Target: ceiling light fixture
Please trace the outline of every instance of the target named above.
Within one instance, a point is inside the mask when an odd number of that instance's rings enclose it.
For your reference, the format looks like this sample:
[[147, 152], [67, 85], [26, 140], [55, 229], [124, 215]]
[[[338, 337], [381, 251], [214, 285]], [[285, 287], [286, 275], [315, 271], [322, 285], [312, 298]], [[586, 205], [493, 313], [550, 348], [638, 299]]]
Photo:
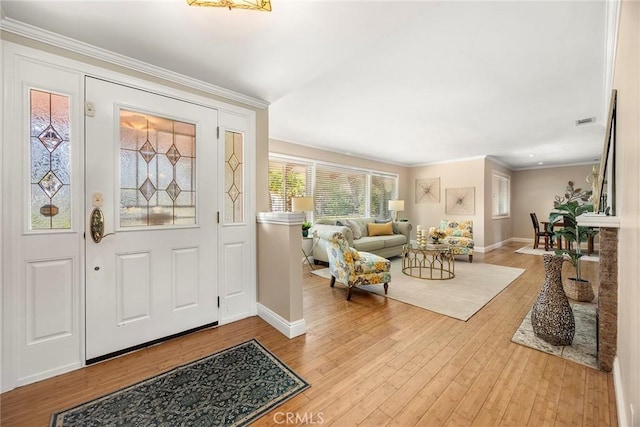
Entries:
[[228, 7], [230, 11], [232, 8], [253, 10], [266, 11], [271, 11], [271, 5], [270, 0], [186, 0], [187, 4], [191, 6], [221, 7]]

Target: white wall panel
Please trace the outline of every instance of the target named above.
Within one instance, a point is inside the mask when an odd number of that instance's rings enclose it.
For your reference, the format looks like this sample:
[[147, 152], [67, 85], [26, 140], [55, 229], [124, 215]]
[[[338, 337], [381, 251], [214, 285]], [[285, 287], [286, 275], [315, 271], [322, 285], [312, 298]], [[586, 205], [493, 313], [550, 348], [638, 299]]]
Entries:
[[147, 318], [150, 316], [150, 303], [151, 299], [150, 290], [150, 283], [151, 277], [150, 273], [151, 259], [151, 255], [148, 251], [143, 253], [125, 254], [117, 254], [117, 282], [116, 286], [117, 292], [117, 313], [118, 324], [123, 324]]
[[72, 259], [62, 259], [58, 260], [36, 261], [27, 263], [26, 304], [26, 342], [28, 346], [45, 341], [68, 336], [72, 333], [73, 321], [73, 305], [72, 292], [74, 288], [73, 277], [74, 264]]
[[198, 248], [185, 248], [172, 251], [172, 268], [173, 276], [172, 280], [173, 296], [173, 308], [174, 310], [196, 305], [198, 302], [198, 257], [199, 255]]
[[244, 249], [246, 245], [243, 241], [242, 243], [231, 243], [223, 245], [223, 255], [224, 275], [223, 279], [224, 293], [225, 297], [235, 296], [244, 292], [243, 283], [244, 276], [243, 273], [249, 266], [245, 265]]

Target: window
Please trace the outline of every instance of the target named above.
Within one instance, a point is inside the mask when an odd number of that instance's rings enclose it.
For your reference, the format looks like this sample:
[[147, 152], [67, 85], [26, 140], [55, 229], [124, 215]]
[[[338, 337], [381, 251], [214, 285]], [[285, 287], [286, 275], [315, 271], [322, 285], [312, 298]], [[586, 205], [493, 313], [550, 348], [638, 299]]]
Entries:
[[510, 216], [510, 176], [504, 175], [494, 172], [492, 178], [492, 218], [505, 218]]
[[268, 179], [270, 210], [272, 212], [291, 212], [291, 197], [300, 196], [311, 196], [311, 164], [296, 160], [296, 159], [291, 160], [287, 158], [271, 157], [269, 162]]
[[326, 165], [319, 165], [316, 169], [316, 186], [314, 194], [314, 201], [316, 206], [315, 217], [320, 218], [361, 217], [366, 216], [367, 176], [363, 171], [350, 170]]
[[161, 117], [122, 109], [120, 113], [120, 227], [171, 225], [187, 225], [196, 223], [196, 192], [195, 185], [196, 125]]
[[272, 155], [269, 164], [269, 177], [270, 207], [272, 212], [291, 212], [291, 196], [313, 196], [315, 207], [314, 218], [376, 217], [381, 218], [391, 218], [388, 208], [388, 201], [396, 198], [398, 175], [355, 168], [303, 159]]
[[30, 172], [31, 179], [30, 230], [71, 229], [71, 166], [70, 155], [71, 151], [70, 128], [70, 100], [68, 96], [30, 89]]

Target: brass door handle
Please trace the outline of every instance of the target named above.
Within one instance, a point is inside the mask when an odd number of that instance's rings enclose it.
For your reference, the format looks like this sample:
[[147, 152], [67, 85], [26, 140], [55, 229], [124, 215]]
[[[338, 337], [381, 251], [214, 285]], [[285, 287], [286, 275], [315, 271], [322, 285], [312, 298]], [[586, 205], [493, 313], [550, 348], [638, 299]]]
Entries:
[[91, 236], [94, 242], [98, 243], [105, 237], [109, 235], [113, 235], [113, 233], [104, 234], [104, 215], [100, 208], [95, 207], [90, 216], [90, 230]]

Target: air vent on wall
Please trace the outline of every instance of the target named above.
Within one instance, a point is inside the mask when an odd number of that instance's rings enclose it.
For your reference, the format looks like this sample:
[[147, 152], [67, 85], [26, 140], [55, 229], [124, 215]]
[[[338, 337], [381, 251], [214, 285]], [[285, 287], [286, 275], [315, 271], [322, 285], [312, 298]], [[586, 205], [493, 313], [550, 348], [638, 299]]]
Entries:
[[589, 123], [593, 123], [596, 121], [596, 117], [588, 117], [590, 118], [585, 118], [576, 120], [576, 126], [579, 126], [584, 125]]

